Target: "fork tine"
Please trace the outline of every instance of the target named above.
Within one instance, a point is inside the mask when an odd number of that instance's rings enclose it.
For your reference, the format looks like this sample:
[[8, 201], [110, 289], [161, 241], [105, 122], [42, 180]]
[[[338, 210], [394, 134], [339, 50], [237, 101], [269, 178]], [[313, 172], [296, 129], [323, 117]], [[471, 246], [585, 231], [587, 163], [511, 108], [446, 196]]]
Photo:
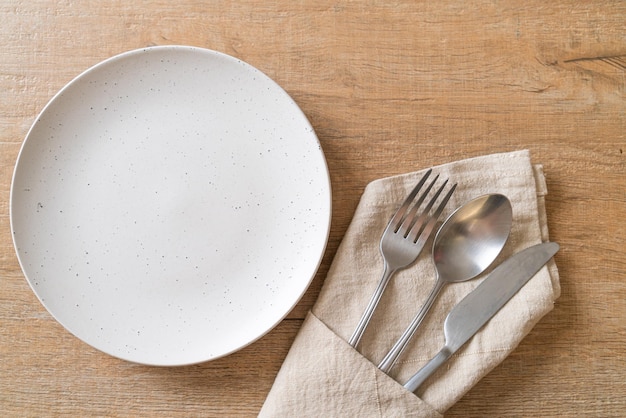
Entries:
[[414, 219], [410, 222], [405, 230], [404, 234], [404, 238], [408, 237], [412, 230], [414, 230], [413, 235], [419, 234], [423, 228], [428, 218], [430, 210], [436, 201], [448, 182], [446, 179], [444, 182], [435, 193], [428, 203], [419, 216], [414, 216]]
[[[424, 244], [431, 234], [436, 224], [439, 217], [443, 211], [449, 200], [451, 196], [457, 187], [457, 183], [455, 183], [444, 197], [435, 211], [421, 231], [417, 231], [416, 227], [411, 233], [410, 239], [415, 243], [420, 245]], [[438, 195], [440, 194], [447, 182], [447, 180], [441, 187], [438, 191], [436, 195], [431, 202], [431, 207]]]
[[395, 233], [399, 227], [405, 219], [405, 215], [410, 204], [418, 193], [421, 188], [428, 178], [432, 172], [432, 169], [429, 169], [423, 176], [407, 197], [401, 206], [397, 210], [392, 218], [389, 222], [387, 228], [393, 227]]
[[[417, 200], [404, 218], [402, 222], [398, 227], [395, 232], [402, 230], [402, 235], [406, 237], [415, 223], [417, 218], [416, 213], [419, 208], [422, 204], [434, 185], [437, 181], [440, 175], [437, 175], [420, 196]], [[429, 208], [424, 211], [428, 212]]]

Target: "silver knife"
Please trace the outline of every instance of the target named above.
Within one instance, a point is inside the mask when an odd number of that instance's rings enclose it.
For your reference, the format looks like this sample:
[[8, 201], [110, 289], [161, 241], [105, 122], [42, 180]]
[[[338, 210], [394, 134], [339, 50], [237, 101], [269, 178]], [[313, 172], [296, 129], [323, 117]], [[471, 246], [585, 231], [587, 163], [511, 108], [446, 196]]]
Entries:
[[427, 378], [443, 364], [499, 311], [555, 254], [560, 247], [557, 243], [550, 242], [536, 245], [519, 252], [509, 258], [492, 271], [474, 290], [465, 297], [450, 311], [444, 323], [445, 346], [433, 358], [404, 384], [405, 388], [411, 392], [415, 392]]

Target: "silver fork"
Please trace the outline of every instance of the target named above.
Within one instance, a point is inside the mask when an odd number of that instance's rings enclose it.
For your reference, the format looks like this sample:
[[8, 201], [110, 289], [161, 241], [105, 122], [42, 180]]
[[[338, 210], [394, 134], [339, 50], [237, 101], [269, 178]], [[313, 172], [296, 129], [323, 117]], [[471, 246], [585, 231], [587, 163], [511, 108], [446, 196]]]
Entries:
[[380, 244], [380, 249], [384, 262], [383, 274], [349, 342], [352, 347], [357, 346], [381, 298], [383, 293], [391, 278], [396, 272], [409, 266], [416, 260], [433, 230], [440, 215], [458, 184], [452, 186], [431, 216], [428, 214], [449, 181], [445, 180], [424, 208], [422, 212], [418, 214], [418, 209], [424, 201], [438, 179], [438, 174], [413, 205], [411, 205], [433, 170], [429, 169], [424, 175], [392, 217], [383, 233]]

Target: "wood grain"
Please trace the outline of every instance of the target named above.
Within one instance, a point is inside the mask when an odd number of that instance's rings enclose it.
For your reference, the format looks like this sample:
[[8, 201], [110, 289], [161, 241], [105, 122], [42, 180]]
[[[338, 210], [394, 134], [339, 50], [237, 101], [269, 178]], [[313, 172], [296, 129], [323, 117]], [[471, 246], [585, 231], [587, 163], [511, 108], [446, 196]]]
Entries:
[[[5, 0], [0, 6], [0, 284], [0, 408], [6, 416], [157, 416], [256, 416], [307, 310], [312, 307], [365, 184], [374, 179], [486, 153], [529, 148], [535, 161], [544, 165], [549, 191], [547, 207], [551, 238], [562, 245], [557, 258], [563, 292], [553, 311], [542, 320], [513, 354], [451, 409], [447, 416], [623, 416], [626, 409], [626, 264], [624, 257], [626, 230], [626, 156], [626, 2], [602, 0], [593, 2], [545, 1], [308, 1], [201, 1], [195, 0], [97, 1]], [[186, 368], [153, 368], [126, 363], [98, 352], [69, 335], [39, 304], [23, 277], [12, 248], [8, 204], [12, 171], [23, 139], [39, 111], [56, 92], [80, 72], [106, 58], [131, 49], [164, 44], [194, 45], [229, 53], [261, 69], [289, 92], [313, 123], [327, 158], [334, 192], [332, 231], [321, 268], [304, 299], [274, 331], [240, 352], [213, 362]]]

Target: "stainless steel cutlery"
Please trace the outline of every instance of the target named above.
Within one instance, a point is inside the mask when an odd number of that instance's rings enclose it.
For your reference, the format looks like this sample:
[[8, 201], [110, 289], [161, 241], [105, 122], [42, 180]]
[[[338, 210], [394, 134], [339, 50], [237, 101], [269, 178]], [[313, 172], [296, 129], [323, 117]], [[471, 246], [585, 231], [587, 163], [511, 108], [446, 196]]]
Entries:
[[530, 247], [510, 257], [490, 273], [477, 288], [472, 291], [453, 308], [446, 318], [444, 325], [445, 345], [434, 357], [404, 384], [405, 388], [414, 393], [421, 385], [430, 376], [485, 325], [554, 255], [559, 250], [559, 244], [548, 242]]
[[[481, 274], [495, 259], [507, 241], [512, 222], [512, 208], [509, 199], [499, 194], [491, 194], [474, 199], [455, 210], [439, 228], [433, 244], [433, 259], [437, 272], [437, 279], [431, 293], [406, 330], [379, 364], [379, 369], [388, 374], [405, 349], [445, 284], [469, 280]], [[414, 393], [427, 378], [474, 335], [549, 261], [559, 248], [557, 243], [544, 243], [526, 249], [510, 257], [496, 268], [471, 292], [452, 309], [446, 318], [444, 325], [445, 346], [403, 386]], [[357, 347], [379, 303], [383, 293], [395, 272], [408, 267], [417, 259], [455, 189], [457, 184], [452, 185], [432, 213], [430, 213], [448, 183], [444, 181], [427, 201], [424, 208], [419, 210], [438, 180], [438, 175], [424, 188], [432, 170], [428, 170], [419, 181], [389, 221], [381, 237], [380, 248], [383, 259], [383, 274], [354, 332], [348, 342], [353, 347]]]
[[444, 182], [430, 199], [423, 210], [418, 213], [420, 207], [437, 181], [439, 176], [432, 181], [414, 202], [432, 171], [428, 170], [410, 193], [406, 199], [390, 220], [382, 236], [380, 243], [380, 249], [384, 262], [383, 274], [349, 342], [352, 347], [357, 346], [380, 300], [385, 289], [394, 273], [411, 265], [417, 258], [435, 227], [437, 220], [455, 189], [457, 184], [453, 185], [441, 201], [432, 215], [429, 213], [448, 182], [448, 179]]
[[383, 372], [388, 373], [405, 349], [444, 286], [448, 284], [463, 282], [474, 278], [483, 272], [495, 259], [507, 241], [510, 232], [512, 221], [512, 207], [508, 198], [500, 194], [489, 194], [469, 201], [453, 212], [446, 220], [438, 231], [433, 244], [432, 258], [437, 272], [437, 278], [431, 292], [422, 307], [406, 330], [378, 366]]

